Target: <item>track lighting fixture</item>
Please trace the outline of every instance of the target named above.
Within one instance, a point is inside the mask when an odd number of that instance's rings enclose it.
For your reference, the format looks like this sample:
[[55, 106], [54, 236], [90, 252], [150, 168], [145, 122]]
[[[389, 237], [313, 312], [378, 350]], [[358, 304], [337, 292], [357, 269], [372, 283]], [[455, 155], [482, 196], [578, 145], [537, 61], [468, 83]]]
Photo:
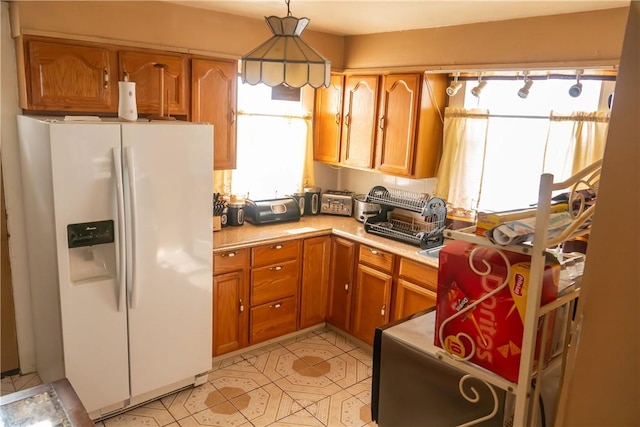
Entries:
[[576, 74], [576, 83], [570, 87], [568, 92], [570, 96], [575, 98], [580, 96], [582, 91], [582, 83], [580, 82], [580, 78], [582, 71], [583, 70], [578, 70]]
[[482, 76], [479, 76], [479, 82], [477, 86], [471, 89], [471, 94], [476, 97], [479, 97], [482, 91], [487, 84], [487, 80], [482, 80]]
[[454, 80], [446, 90], [446, 93], [450, 96], [455, 96], [458, 92], [462, 86], [462, 82], [459, 82], [458, 79], [460, 73], [456, 71], [454, 78]]
[[519, 89], [517, 93], [519, 97], [524, 98], [522, 99], [527, 98], [530, 89], [534, 81], [529, 78], [528, 77], [526, 71], [524, 77], [525, 83], [523, 87]]

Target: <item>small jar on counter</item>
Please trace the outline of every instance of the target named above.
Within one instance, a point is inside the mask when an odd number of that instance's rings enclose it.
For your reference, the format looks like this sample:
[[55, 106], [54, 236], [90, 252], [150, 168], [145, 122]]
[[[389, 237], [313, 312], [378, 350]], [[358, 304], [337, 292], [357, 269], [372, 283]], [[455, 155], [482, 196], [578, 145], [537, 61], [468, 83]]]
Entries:
[[227, 224], [231, 226], [240, 226], [244, 224], [244, 206], [245, 206], [244, 202], [239, 202], [230, 202], [227, 207]]

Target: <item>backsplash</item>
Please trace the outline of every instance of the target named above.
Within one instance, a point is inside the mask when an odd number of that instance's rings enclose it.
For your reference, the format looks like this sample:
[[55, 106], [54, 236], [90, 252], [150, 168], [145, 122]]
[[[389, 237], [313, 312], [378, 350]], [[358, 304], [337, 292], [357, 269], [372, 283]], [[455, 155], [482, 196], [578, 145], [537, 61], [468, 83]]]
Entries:
[[366, 194], [372, 187], [380, 185], [389, 188], [395, 188], [415, 192], [432, 194], [435, 188], [436, 178], [424, 179], [411, 179], [398, 177], [371, 172], [345, 168], [342, 168], [339, 172], [338, 181], [339, 189], [347, 189], [359, 194]]

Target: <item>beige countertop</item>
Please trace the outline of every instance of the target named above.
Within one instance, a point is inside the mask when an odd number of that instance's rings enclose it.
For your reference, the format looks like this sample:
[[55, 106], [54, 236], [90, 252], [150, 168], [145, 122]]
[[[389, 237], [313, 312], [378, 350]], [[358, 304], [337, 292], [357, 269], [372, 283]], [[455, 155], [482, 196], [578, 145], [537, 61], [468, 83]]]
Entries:
[[438, 260], [418, 254], [419, 247], [397, 241], [387, 238], [367, 233], [364, 229], [363, 224], [351, 217], [346, 217], [327, 215], [318, 215], [316, 216], [303, 216], [299, 221], [277, 224], [269, 224], [256, 226], [245, 221], [244, 226], [228, 226], [219, 231], [213, 233], [213, 248], [214, 253], [280, 241], [320, 236], [331, 234], [355, 241], [411, 259], [415, 261], [438, 267]]

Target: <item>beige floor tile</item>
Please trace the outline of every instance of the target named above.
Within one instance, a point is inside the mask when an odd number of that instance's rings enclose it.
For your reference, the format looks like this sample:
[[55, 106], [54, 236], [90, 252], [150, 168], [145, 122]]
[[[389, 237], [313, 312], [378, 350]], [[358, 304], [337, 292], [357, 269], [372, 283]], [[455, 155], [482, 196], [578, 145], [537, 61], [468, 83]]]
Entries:
[[184, 427], [210, 426], [231, 427], [252, 427], [252, 424], [248, 423], [248, 421], [230, 402], [226, 401], [224, 402], [185, 418], [178, 420], [179, 426]]
[[292, 343], [284, 347], [301, 359], [309, 356], [310, 360], [316, 360], [316, 363], [327, 360], [344, 353], [344, 351], [325, 340], [319, 338], [318, 340]]
[[225, 368], [219, 369], [210, 373], [208, 377], [209, 382], [228, 399], [233, 398], [265, 385], [272, 381], [262, 373], [253, 365], [246, 363], [244, 364], [235, 364]]
[[320, 364], [314, 365], [317, 370], [327, 365], [329, 367], [327, 371], [324, 375], [344, 389], [348, 388], [355, 384], [368, 378], [368, 369], [366, 365], [349, 354], [347, 352]]
[[332, 330], [328, 330], [317, 334], [328, 342], [334, 345], [344, 351], [347, 352], [354, 349], [358, 347], [358, 346], [355, 342], [340, 334]]
[[295, 373], [293, 369], [294, 362], [298, 360], [297, 356], [281, 346], [268, 352], [257, 355], [246, 360], [250, 363], [263, 374], [272, 381], [274, 381]]
[[365, 380], [361, 381], [346, 389], [349, 393], [356, 397], [357, 399], [366, 404], [369, 405], [371, 404], [372, 379], [370, 377]]
[[4, 395], [12, 393], [16, 391], [12, 380], [10, 377], [6, 377], [1, 380], [0, 395]]
[[212, 362], [212, 371], [230, 366], [236, 363], [242, 362], [244, 360], [243, 355], [236, 355], [236, 356], [223, 359]]
[[296, 336], [279, 342], [279, 344], [280, 344], [285, 347], [289, 345], [297, 342], [301, 342], [312, 341], [321, 339], [317, 334], [316, 332], [312, 331], [307, 333], [299, 335]]
[[367, 348], [359, 347], [355, 349], [348, 352], [348, 354], [354, 357], [362, 362], [369, 367], [372, 367], [373, 363], [373, 353], [372, 348]]
[[297, 412], [272, 424], [269, 425], [269, 427], [325, 427], [322, 423], [307, 411], [303, 409], [303, 410]]
[[145, 405], [131, 410], [119, 415], [103, 420], [104, 427], [122, 427], [153, 426], [167, 426], [175, 422], [174, 418], [160, 401], [156, 400]]
[[331, 427], [361, 427], [371, 422], [371, 408], [347, 392], [343, 390], [307, 407], [307, 410], [324, 424]]
[[162, 403], [177, 421], [193, 414], [226, 401], [226, 399], [211, 383], [206, 383], [197, 387], [186, 389], [160, 399]]
[[276, 381], [275, 384], [283, 390], [303, 407], [319, 401], [341, 390], [339, 386], [330, 380], [319, 370], [310, 366], [305, 368], [300, 368], [296, 373]]
[[284, 418], [302, 409], [303, 408], [273, 383], [270, 383], [258, 389], [232, 399], [231, 402], [255, 427], [265, 427], [280, 419]]
[[12, 376], [11, 378], [13, 382], [15, 391], [18, 391], [26, 389], [42, 384], [42, 381], [37, 373], [30, 373], [32, 374], [20, 375]]
[[272, 343], [274, 344], [269, 344], [246, 352], [242, 354], [242, 357], [246, 359], [250, 359], [257, 356], [279, 349], [283, 347], [280, 343]]

